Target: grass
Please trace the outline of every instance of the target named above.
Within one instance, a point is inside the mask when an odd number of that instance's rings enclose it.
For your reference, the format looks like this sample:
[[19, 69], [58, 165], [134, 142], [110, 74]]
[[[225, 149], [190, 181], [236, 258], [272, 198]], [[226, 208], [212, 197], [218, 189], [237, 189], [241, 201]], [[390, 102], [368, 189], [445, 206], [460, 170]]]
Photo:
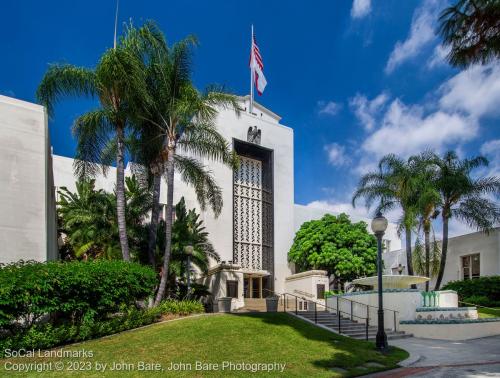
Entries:
[[500, 318], [500, 308], [487, 308], [477, 307], [479, 318]]
[[[162, 323], [108, 337], [68, 346], [62, 349], [76, 351], [81, 350], [92, 351], [92, 358], [47, 358], [43, 357], [2, 359], [0, 366], [0, 376], [6, 376], [6, 363], [33, 363], [52, 362], [52, 366], [41, 372], [23, 373], [22, 377], [51, 377], [64, 376], [81, 377], [116, 377], [120, 376], [139, 377], [146, 375], [154, 376], [197, 377], [242, 376], [327, 377], [354, 376], [396, 367], [397, 362], [408, 357], [407, 352], [393, 347], [386, 356], [374, 350], [373, 343], [351, 339], [331, 333], [283, 313], [252, 314], [201, 316]], [[278, 363], [285, 364], [284, 373], [260, 371], [253, 373], [249, 371], [220, 370], [224, 361], [252, 363]], [[138, 371], [140, 361], [159, 364], [163, 371], [151, 372]], [[196, 362], [219, 364], [219, 370], [204, 371], [196, 370]], [[121, 362], [132, 364], [129, 371], [109, 371], [112, 364]], [[191, 370], [169, 371], [172, 363], [184, 363], [187, 369], [191, 363]], [[104, 373], [96, 370], [96, 363], [107, 364], [107, 369]], [[67, 372], [69, 367], [76, 361], [81, 363], [75, 367], [85, 370]], [[55, 365], [64, 362], [64, 372], [55, 373]], [[21, 376], [21, 374], [9, 372], [9, 376]], [[332, 368], [342, 368], [345, 372], [332, 370]], [[369, 362], [378, 364], [361, 367]]]

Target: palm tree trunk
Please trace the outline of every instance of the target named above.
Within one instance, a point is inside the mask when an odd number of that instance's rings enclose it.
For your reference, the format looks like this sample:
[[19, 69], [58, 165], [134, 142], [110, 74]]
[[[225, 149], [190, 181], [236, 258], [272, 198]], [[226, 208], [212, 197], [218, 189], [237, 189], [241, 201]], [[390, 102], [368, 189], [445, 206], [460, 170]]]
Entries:
[[[430, 277], [430, 231], [426, 225], [424, 232], [425, 244], [425, 271], [426, 277]], [[427, 293], [429, 290], [429, 281], [427, 281], [425, 285]]]
[[148, 246], [148, 254], [149, 262], [155, 270], [156, 267], [155, 256], [156, 243], [157, 237], [157, 231], [159, 215], [159, 211], [160, 207], [159, 205], [161, 182], [161, 173], [155, 173], [153, 179], [153, 190], [152, 207], [151, 220], [149, 229]]
[[117, 174], [116, 181], [117, 216], [119, 236], [123, 259], [123, 260], [130, 261], [130, 257], [128, 241], [126, 229], [126, 202], [125, 198], [124, 175], [125, 164], [124, 161], [125, 150], [124, 141], [124, 132], [123, 127], [119, 126], [117, 129], [117, 142], [116, 173]]
[[174, 157], [175, 149], [169, 147], [166, 167], [167, 181], [167, 197], [165, 227], [166, 240], [165, 241], [165, 248], [161, 278], [160, 283], [155, 301], [155, 305], [158, 305], [162, 300], [165, 293], [171, 254], [172, 230], [172, 225], [173, 221], [172, 217], [173, 211], [173, 202], [174, 180]]
[[406, 249], [407, 267], [408, 275], [413, 275], [412, 254], [412, 234], [411, 227], [407, 226], [405, 228], [405, 239]]
[[449, 224], [448, 211], [443, 210], [442, 221], [443, 225], [442, 246], [441, 253], [440, 266], [439, 271], [434, 290], [437, 291], [440, 289], [446, 263], [448, 244], [448, 230]]

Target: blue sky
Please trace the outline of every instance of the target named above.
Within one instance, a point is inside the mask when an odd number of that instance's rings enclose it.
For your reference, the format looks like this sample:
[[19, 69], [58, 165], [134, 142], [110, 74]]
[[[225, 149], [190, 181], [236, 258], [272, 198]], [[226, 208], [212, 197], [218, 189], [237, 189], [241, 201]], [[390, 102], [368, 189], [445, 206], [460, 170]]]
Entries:
[[[493, 163], [482, 174], [500, 173], [500, 129], [498, 125], [500, 104], [500, 66], [496, 64], [471, 68], [463, 73], [449, 67], [443, 60], [444, 53], [435, 32], [438, 12], [447, 4], [447, 0], [347, 0], [307, 2], [303, 1], [185, 1], [121, 0], [119, 20], [123, 23], [131, 19], [137, 24], [149, 19], [155, 20], [171, 42], [190, 34], [194, 34], [201, 40], [195, 56], [194, 81], [201, 88], [211, 83], [223, 84], [238, 94], [247, 94], [249, 81], [248, 63], [250, 24], [254, 23], [268, 83], [265, 94], [257, 100], [283, 117], [282, 122], [295, 130], [295, 199], [297, 203], [326, 206], [336, 210], [349, 210], [350, 197], [360, 175], [373, 167], [382, 155], [392, 152], [405, 156], [430, 148], [440, 152], [453, 147], [463, 157], [485, 153]], [[65, 62], [92, 67], [105, 49], [112, 46], [115, 0], [39, 1], [3, 0], [0, 18], [0, 36], [3, 53], [0, 62], [0, 93], [33, 102], [36, 88], [49, 63]], [[75, 144], [70, 133], [72, 119], [95, 105], [79, 98], [60, 102], [49, 126], [55, 154], [73, 156]], [[354, 210], [362, 216], [367, 212], [361, 208]]]

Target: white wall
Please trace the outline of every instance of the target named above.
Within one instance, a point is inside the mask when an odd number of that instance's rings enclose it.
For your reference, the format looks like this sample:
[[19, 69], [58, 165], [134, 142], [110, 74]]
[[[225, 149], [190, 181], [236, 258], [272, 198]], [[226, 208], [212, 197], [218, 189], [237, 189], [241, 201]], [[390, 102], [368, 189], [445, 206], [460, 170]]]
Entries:
[[[460, 280], [464, 278], [461, 275], [461, 270], [462, 264], [461, 257], [478, 253], [480, 254], [480, 276], [500, 275], [500, 228], [496, 228], [488, 235], [481, 232], [476, 232], [455, 237], [449, 238], [447, 258], [441, 287], [449, 281]], [[383, 254], [385, 269], [385, 274], [391, 274], [391, 266], [395, 266], [399, 261], [405, 267], [404, 274], [406, 274], [406, 253], [404, 249]], [[436, 277], [432, 277], [430, 284], [430, 289], [434, 288]]]
[[0, 183], [1, 190], [0, 195], [0, 263], [7, 263], [17, 261], [21, 259], [42, 261], [57, 258], [54, 204], [51, 192], [52, 188], [50, 160], [48, 155], [49, 137], [47, 126], [47, 117], [43, 107], [38, 105], [3, 96], [0, 96]]

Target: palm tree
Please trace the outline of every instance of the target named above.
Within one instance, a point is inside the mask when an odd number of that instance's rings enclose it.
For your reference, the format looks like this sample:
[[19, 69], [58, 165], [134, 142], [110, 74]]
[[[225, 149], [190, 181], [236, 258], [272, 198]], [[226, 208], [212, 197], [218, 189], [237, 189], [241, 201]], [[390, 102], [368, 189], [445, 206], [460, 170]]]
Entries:
[[440, 16], [440, 33], [443, 38], [443, 45], [451, 47], [451, 51], [448, 57], [449, 62], [454, 66], [462, 67], [466, 67], [475, 63], [480, 63], [485, 64], [500, 57], [500, 0], [458, 0], [456, 4], [445, 9]]
[[[431, 277], [431, 262], [435, 267], [438, 252], [435, 247], [433, 250], [433, 257], [431, 260], [431, 241], [432, 221], [438, 217], [440, 204], [440, 194], [436, 187], [436, 168], [434, 164], [435, 158], [435, 154], [429, 151], [409, 158], [409, 162], [413, 168], [413, 171], [417, 179], [417, 183], [413, 197], [415, 200], [414, 207], [417, 211], [419, 224], [417, 235], [422, 231], [424, 235], [424, 246], [425, 252], [424, 265], [424, 269], [418, 269], [419, 274], [425, 274], [426, 277]], [[417, 255], [421, 254], [419, 250], [421, 246], [419, 238], [417, 238], [414, 251]], [[423, 261], [419, 256], [414, 256], [413, 261]], [[434, 233], [432, 231], [433, 240], [432, 246], [436, 247]], [[426, 291], [429, 291], [429, 280], [426, 283]]]
[[[141, 111], [136, 118], [136, 124], [150, 140], [141, 144], [145, 150], [140, 155], [147, 158], [142, 161], [150, 169], [153, 176], [165, 176], [167, 184], [167, 195], [165, 229], [165, 249], [160, 283], [155, 301], [156, 305], [160, 302], [165, 293], [171, 253], [174, 180], [176, 170], [180, 173], [183, 180], [194, 188], [200, 206], [203, 211], [208, 204], [217, 216], [222, 209], [222, 198], [221, 191], [211, 174], [199, 159], [208, 159], [221, 162], [232, 168], [237, 167], [237, 160], [226, 139], [216, 130], [215, 119], [220, 109], [231, 108], [238, 112], [237, 98], [217, 87], [210, 87], [202, 94], [191, 83], [191, 67], [192, 47], [196, 45], [196, 39], [189, 37], [169, 47], [159, 31], [150, 23], [135, 40], [139, 51], [146, 51], [148, 91], [152, 101], [148, 103], [143, 103]], [[153, 198], [154, 206], [160, 198]], [[155, 236], [155, 231], [149, 234]]]
[[437, 169], [436, 185], [441, 197], [441, 213], [443, 230], [440, 267], [436, 283], [435, 290], [439, 290], [443, 276], [446, 263], [448, 244], [449, 220], [455, 218], [481, 231], [488, 232], [500, 219], [500, 209], [495, 201], [489, 199], [485, 195], [498, 195], [500, 191], [500, 179], [496, 177], [484, 177], [476, 179], [471, 176], [471, 172], [476, 168], [488, 165], [488, 160], [481, 156], [460, 160], [454, 151], [449, 151], [441, 158], [437, 158], [435, 162]]
[[215, 250], [208, 238], [208, 233], [203, 225], [203, 221], [199, 220], [200, 215], [196, 213], [195, 209], [187, 210], [184, 198], [183, 196], [175, 208], [176, 218], [172, 228], [172, 259], [170, 269], [170, 274], [179, 277], [192, 273], [192, 271], [186, 271], [186, 255], [183, 248], [188, 245], [193, 246], [193, 253], [191, 257], [191, 264], [195, 266], [203, 273], [207, 273], [209, 266], [209, 259], [220, 261], [220, 257]]
[[95, 69], [80, 67], [69, 64], [57, 64], [51, 65], [41, 81], [36, 94], [38, 102], [47, 107], [48, 115], [53, 116], [55, 103], [64, 97], [81, 96], [99, 99], [100, 107], [82, 115], [74, 121], [73, 131], [77, 138], [77, 147], [74, 168], [78, 178], [94, 177], [101, 168], [106, 174], [106, 167], [115, 160], [116, 166], [116, 197], [118, 226], [120, 243], [123, 259], [129, 262], [130, 256], [126, 226], [126, 212], [124, 174], [126, 149], [125, 144], [127, 130], [129, 126], [130, 116], [139, 98], [144, 102], [149, 98], [146, 89], [143, 62], [132, 49], [127, 48], [126, 38], [115, 48], [106, 50], [100, 59]]
[[114, 199], [112, 195], [101, 190], [95, 190], [95, 180], [76, 181], [76, 192], [71, 192], [65, 186], [59, 189], [58, 213], [65, 242], [77, 258], [98, 258], [113, 259], [120, 255], [120, 248], [115, 225], [116, 209], [114, 205]]
[[378, 202], [377, 211], [390, 210], [399, 206], [402, 210], [403, 214], [399, 222], [400, 226], [400, 231], [404, 229], [406, 242], [407, 268], [409, 275], [413, 275], [412, 256], [412, 230], [416, 224], [417, 210], [415, 206], [416, 200], [416, 190], [419, 184], [414, 165], [410, 162], [405, 161], [392, 153], [383, 157], [379, 163], [379, 170], [363, 175], [353, 196], [352, 201], [354, 207], [358, 199], [363, 197], [368, 208], [375, 202]]
[[[75, 258], [98, 258], [115, 259], [121, 255], [116, 214], [116, 193], [108, 193], [102, 190], [95, 190], [95, 180], [76, 181], [76, 192], [69, 191], [66, 187], [62, 187], [59, 191], [58, 213], [66, 243], [71, 247]], [[132, 250], [138, 254], [141, 247], [142, 235], [145, 229], [143, 225], [151, 206], [151, 196], [148, 190], [141, 186], [136, 176], [125, 178], [126, 218], [128, 237], [131, 242]]]

